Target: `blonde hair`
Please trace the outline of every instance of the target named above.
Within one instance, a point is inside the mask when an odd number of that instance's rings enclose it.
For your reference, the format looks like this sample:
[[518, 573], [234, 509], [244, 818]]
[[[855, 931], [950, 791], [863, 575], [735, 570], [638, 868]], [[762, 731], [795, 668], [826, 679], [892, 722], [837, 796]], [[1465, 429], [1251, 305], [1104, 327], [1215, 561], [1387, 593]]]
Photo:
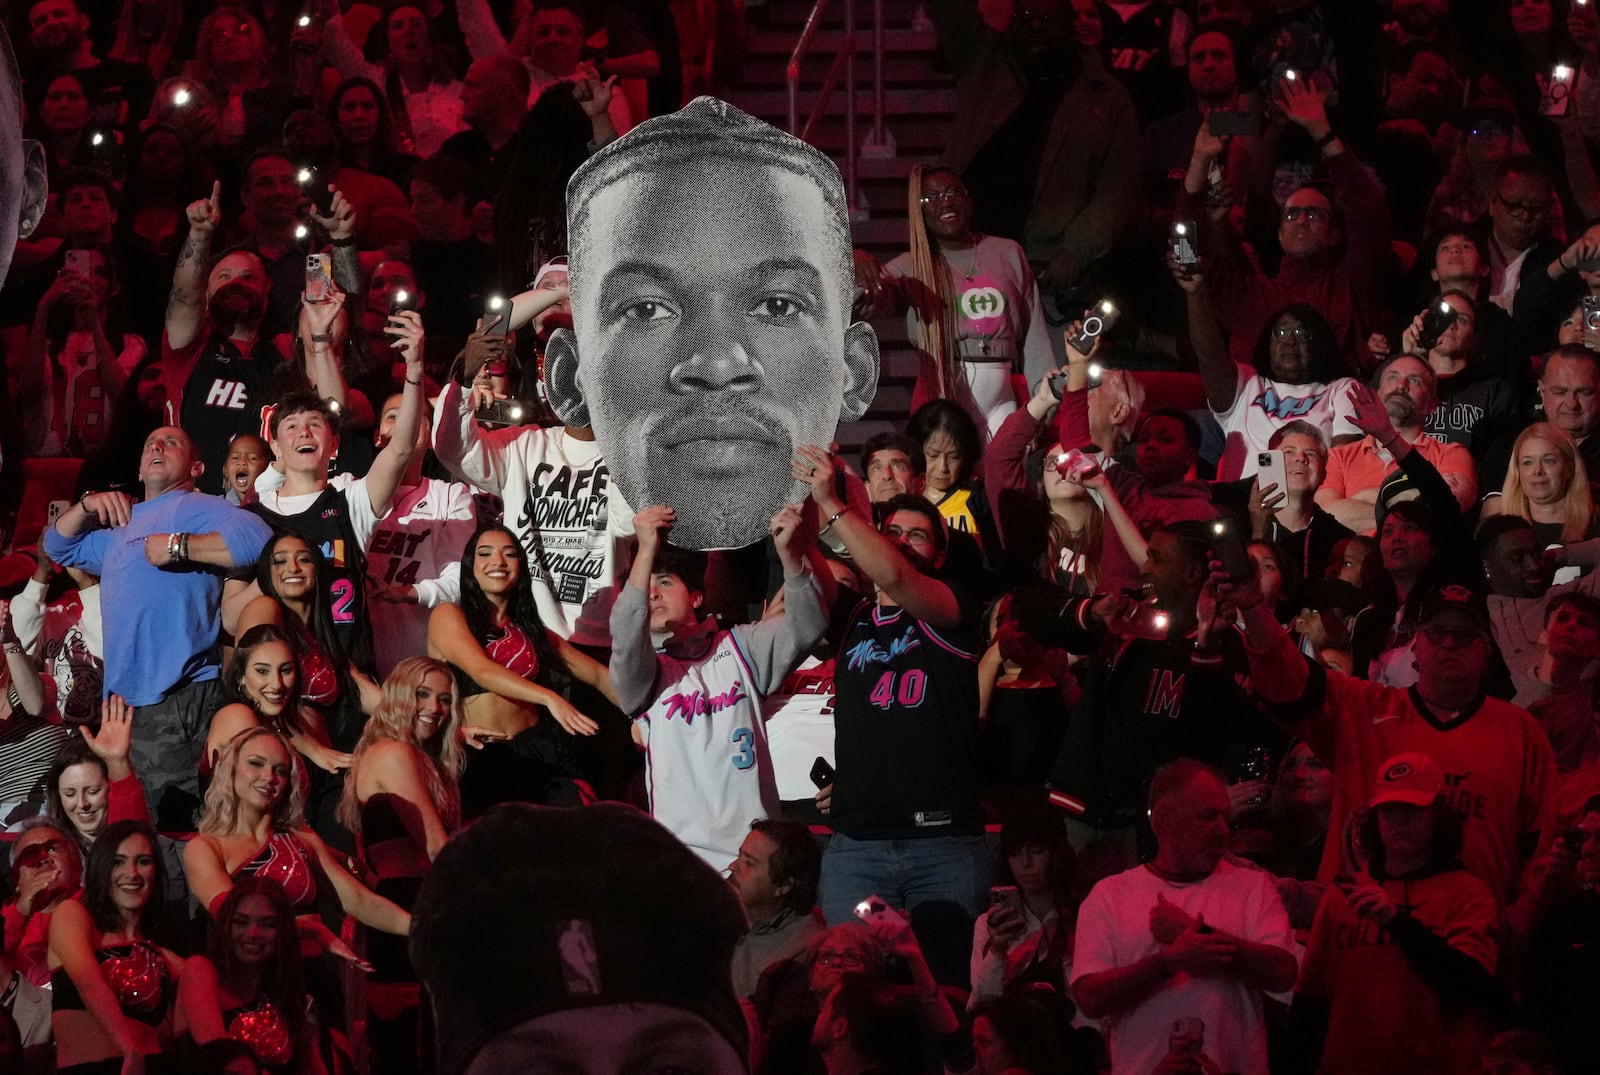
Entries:
[[282, 747], [289, 758], [290, 774], [286, 791], [273, 805], [271, 817], [274, 830], [293, 830], [305, 827], [301, 763], [297, 753], [287, 739], [272, 728], [258, 726], [241, 730], [224, 747], [218, 759], [204, 798], [204, 808], [198, 831], [210, 835], [227, 835], [233, 832], [238, 821], [239, 805], [235, 785], [237, 766], [246, 744], [259, 737], [271, 737]]
[[1594, 510], [1585, 466], [1572, 437], [1564, 431], [1546, 422], [1537, 422], [1526, 427], [1516, 439], [1511, 460], [1502, 489], [1502, 514], [1521, 517], [1533, 523], [1531, 503], [1522, 485], [1519, 462], [1526, 441], [1537, 438], [1548, 441], [1563, 458], [1569, 470], [1569, 482], [1563, 500], [1561, 542], [1566, 543], [1587, 539], [1594, 516]]
[[907, 301], [914, 318], [913, 341], [922, 356], [922, 361], [932, 365], [936, 397], [953, 400], [965, 382], [954, 349], [957, 331], [946, 260], [927, 231], [922, 212], [921, 201], [924, 176], [937, 173], [954, 174], [947, 168], [918, 163], [912, 168], [908, 180], [908, 206], [912, 278], [920, 285], [908, 290]]
[[[382, 685], [382, 698], [371, 716], [356, 747], [337, 812], [338, 820], [354, 833], [361, 833], [361, 805], [356, 791], [357, 775], [367, 750], [378, 742], [393, 741], [409, 745], [423, 760], [429, 795], [446, 829], [453, 830], [460, 821], [459, 777], [465, 761], [460, 730], [463, 720], [462, 699], [449, 666], [428, 657], [412, 657], [398, 663]], [[419, 737], [416, 722], [416, 691], [429, 674], [442, 674], [450, 683], [451, 703], [445, 724], [430, 741]]]

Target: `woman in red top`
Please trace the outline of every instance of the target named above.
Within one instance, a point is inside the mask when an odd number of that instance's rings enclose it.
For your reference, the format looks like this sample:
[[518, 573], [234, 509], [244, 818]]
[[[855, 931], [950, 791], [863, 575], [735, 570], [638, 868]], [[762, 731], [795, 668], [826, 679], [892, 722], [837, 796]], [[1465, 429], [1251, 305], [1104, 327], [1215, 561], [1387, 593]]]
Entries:
[[301, 933], [348, 960], [356, 957], [315, 914], [319, 894], [334, 895], [345, 912], [371, 928], [405, 937], [409, 931], [410, 915], [356, 881], [324, 842], [306, 826], [296, 754], [280, 734], [270, 728], [258, 727], [240, 731], [221, 753], [207, 795], [198, 835], [185, 847], [184, 864], [191, 891], [200, 904], [214, 913], [239, 876], [261, 876], [278, 882], [299, 914]]
[[577, 710], [561, 693], [575, 678], [616, 701], [605, 668], [542, 625], [533, 596], [527, 554], [515, 536], [500, 525], [481, 528], [467, 544], [461, 561], [461, 603], [434, 607], [429, 620], [429, 655], [454, 666], [463, 700], [464, 721], [506, 741], [474, 752], [462, 780], [463, 816], [469, 820], [499, 801], [527, 801], [576, 806], [580, 800], [576, 763], [566, 739], [554, 725], [574, 735], [594, 735], [598, 724]]

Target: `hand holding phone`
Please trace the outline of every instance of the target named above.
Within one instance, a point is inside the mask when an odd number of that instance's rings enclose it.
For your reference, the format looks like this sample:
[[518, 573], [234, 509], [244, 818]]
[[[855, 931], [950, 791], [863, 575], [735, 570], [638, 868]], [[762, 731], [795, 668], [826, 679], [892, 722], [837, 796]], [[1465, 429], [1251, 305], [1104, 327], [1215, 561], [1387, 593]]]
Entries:
[[296, 178], [303, 192], [310, 200], [317, 214], [323, 217], [329, 216], [332, 211], [333, 193], [327, 177], [321, 174], [317, 168], [308, 165], [302, 167], [297, 171]]
[[482, 317], [482, 332], [486, 335], [506, 336], [508, 332], [512, 305], [500, 295], [492, 295], [486, 300]]
[[1253, 577], [1255, 572], [1254, 563], [1250, 560], [1240, 528], [1231, 516], [1224, 515], [1215, 519], [1209, 524], [1213, 552], [1230, 578], [1237, 580]]
[[1117, 322], [1120, 312], [1115, 302], [1108, 298], [1103, 298], [1086, 312], [1078, 330], [1066, 339], [1068, 346], [1081, 354], [1088, 354], [1092, 349], [1096, 340]]
[[1417, 345], [1425, 352], [1432, 349], [1443, 335], [1459, 318], [1459, 313], [1446, 299], [1440, 298], [1423, 313], [1422, 324], [1417, 337]]
[[1181, 220], [1173, 223], [1171, 230], [1171, 244], [1176, 264], [1185, 269], [1191, 269], [1199, 265], [1199, 259], [1196, 245], [1197, 229], [1194, 222]]
[[835, 782], [836, 772], [833, 766], [829, 764], [825, 757], [817, 756], [809, 774], [810, 780], [819, 790], [827, 788]]

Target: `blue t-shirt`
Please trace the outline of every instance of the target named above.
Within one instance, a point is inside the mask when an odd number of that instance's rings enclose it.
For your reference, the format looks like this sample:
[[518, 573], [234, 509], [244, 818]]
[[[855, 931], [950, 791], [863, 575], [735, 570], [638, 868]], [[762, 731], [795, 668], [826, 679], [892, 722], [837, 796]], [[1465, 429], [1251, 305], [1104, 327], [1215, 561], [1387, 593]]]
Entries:
[[223, 571], [195, 562], [171, 568], [155, 568], [145, 557], [145, 539], [153, 533], [221, 534], [236, 566], [254, 562], [272, 534], [263, 520], [216, 497], [192, 491], [174, 490], [134, 506], [127, 527], [95, 530], [69, 539], [51, 527], [42, 540], [45, 552], [60, 565], [80, 568], [101, 577], [105, 649], [104, 691], [120, 695], [132, 706], [155, 705], [176, 684], [214, 679], [219, 675], [218, 642]]

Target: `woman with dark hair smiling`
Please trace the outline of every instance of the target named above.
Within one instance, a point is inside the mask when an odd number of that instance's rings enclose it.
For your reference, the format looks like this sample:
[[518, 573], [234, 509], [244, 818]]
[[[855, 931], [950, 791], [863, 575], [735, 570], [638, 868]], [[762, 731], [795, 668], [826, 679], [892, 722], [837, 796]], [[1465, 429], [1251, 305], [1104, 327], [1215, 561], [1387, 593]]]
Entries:
[[576, 709], [563, 695], [574, 679], [588, 685], [617, 703], [605, 668], [544, 626], [534, 601], [526, 552], [515, 536], [501, 525], [491, 524], [480, 528], [464, 548], [460, 571], [461, 603], [434, 607], [429, 622], [429, 655], [449, 663], [456, 670], [466, 721], [503, 740], [473, 754], [462, 778], [462, 816], [469, 820], [500, 801], [526, 801], [578, 806], [588, 792], [580, 787], [571, 747], [551, 722], [572, 735], [594, 735], [599, 724]]
[[52, 1021], [56, 1044], [57, 1072], [161, 1071], [174, 1070], [159, 1061], [170, 1040], [170, 1021], [183, 960], [155, 942], [164, 925], [164, 870], [154, 831], [140, 822], [122, 821], [108, 826], [92, 847], [86, 866], [82, 902], [66, 901], [57, 908], [49, 926], [49, 963], [52, 973]]
[[1291, 303], [1269, 315], [1254, 347], [1250, 367], [1230, 358], [1227, 335], [1199, 268], [1180, 266], [1169, 258], [1172, 275], [1186, 296], [1189, 331], [1209, 406], [1228, 439], [1216, 473], [1219, 480], [1253, 477], [1257, 469], [1257, 453], [1267, 451], [1272, 433], [1290, 421], [1303, 420], [1315, 425], [1327, 444], [1337, 437], [1362, 433], [1351, 421], [1348, 389], [1356, 384], [1343, 358], [1337, 335], [1322, 314], [1308, 303]]
[[280, 885], [262, 878], [246, 878], [235, 884], [218, 909], [207, 952], [188, 959], [179, 987], [176, 1032], [197, 1047], [225, 1037], [247, 1044], [261, 1065], [274, 1075], [324, 1072], [325, 1068], [316, 1047], [316, 1029], [309, 1014], [293, 908]]

